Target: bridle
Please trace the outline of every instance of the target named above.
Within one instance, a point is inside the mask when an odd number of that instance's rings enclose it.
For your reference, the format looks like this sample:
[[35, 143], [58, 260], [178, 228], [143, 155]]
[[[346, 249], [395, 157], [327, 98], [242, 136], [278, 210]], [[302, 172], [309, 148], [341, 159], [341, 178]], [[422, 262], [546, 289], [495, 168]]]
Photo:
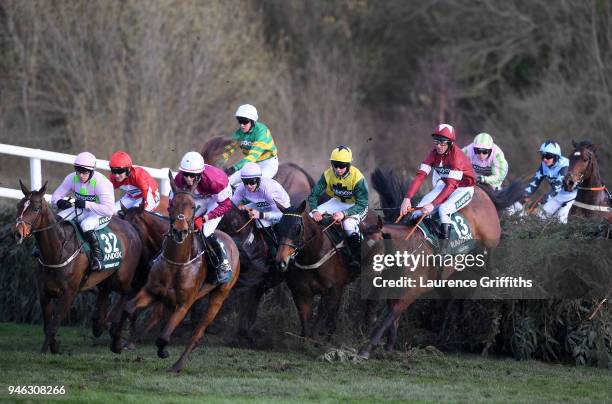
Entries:
[[[187, 221], [186, 216], [182, 213], [178, 214], [175, 218], [170, 212], [171, 231], [170, 232], [173, 239], [178, 245], [185, 241], [186, 238], [179, 242], [174, 236], [178, 230], [174, 226], [175, 221], [185, 221], [188, 225], [188, 230], [187, 235], [190, 235], [194, 233], [195, 223], [195, 217], [196, 207], [195, 202], [192, 205], [192, 211], [191, 220]], [[193, 198], [193, 194], [189, 191], [175, 191], [175, 196], [180, 194], [184, 194], [188, 195]]]
[[41, 228], [35, 228], [34, 225], [40, 222], [43, 209], [42, 203], [40, 203], [40, 207], [36, 210], [37, 213], [34, 219], [30, 222], [24, 219], [23, 216], [30, 206], [31, 201], [28, 196], [25, 199], [23, 208], [15, 223], [15, 226], [23, 225], [27, 225], [29, 228], [28, 234], [24, 238], [24, 240], [36, 233], [43, 232], [57, 226], [67, 219], [63, 219], [52, 224]]

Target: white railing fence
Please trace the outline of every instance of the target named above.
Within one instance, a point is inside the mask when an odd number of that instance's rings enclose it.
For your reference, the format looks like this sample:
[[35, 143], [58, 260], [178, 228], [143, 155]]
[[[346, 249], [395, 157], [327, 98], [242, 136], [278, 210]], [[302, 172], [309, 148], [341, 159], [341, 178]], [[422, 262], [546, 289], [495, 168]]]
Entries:
[[[68, 164], [72, 166], [74, 162], [75, 155], [54, 152], [43, 150], [10, 145], [0, 143], [0, 154], [4, 154], [29, 158], [30, 164], [30, 179], [29, 188], [38, 190], [42, 185], [42, 179], [41, 162], [42, 160]], [[170, 185], [168, 177], [168, 168], [153, 168], [141, 166], [147, 170], [153, 178], [160, 180], [160, 194], [164, 195], [168, 195], [170, 191]], [[21, 199], [23, 195], [20, 189], [13, 189], [4, 187], [0, 187], [0, 197], [16, 199]], [[109, 161], [97, 159], [96, 169], [109, 170]], [[50, 200], [50, 194], [44, 196]]]

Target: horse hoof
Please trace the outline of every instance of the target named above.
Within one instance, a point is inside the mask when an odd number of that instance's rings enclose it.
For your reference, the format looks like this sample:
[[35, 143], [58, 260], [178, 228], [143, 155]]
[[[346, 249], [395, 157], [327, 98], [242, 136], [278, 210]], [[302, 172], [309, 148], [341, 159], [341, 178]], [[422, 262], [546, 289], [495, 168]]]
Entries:
[[120, 339], [118, 338], [114, 338], [111, 342], [110, 348], [113, 353], [117, 354], [121, 354], [123, 349], [123, 346]]
[[98, 323], [94, 323], [92, 327], [92, 332], [93, 336], [97, 338], [101, 336], [103, 334], [104, 330], [104, 326]]
[[134, 352], [136, 349], [136, 347], [134, 343], [130, 341], [125, 341], [123, 344], [123, 350], [130, 352]]
[[59, 352], [59, 342], [56, 340], [52, 340], [50, 343], [50, 349], [51, 353], [56, 354], [60, 353]]
[[362, 350], [358, 352], [358, 357], [365, 360], [368, 360], [370, 356], [370, 352], [366, 350]]
[[157, 354], [159, 358], [165, 359], [169, 357], [169, 352], [165, 349], [158, 349], [158, 350]]

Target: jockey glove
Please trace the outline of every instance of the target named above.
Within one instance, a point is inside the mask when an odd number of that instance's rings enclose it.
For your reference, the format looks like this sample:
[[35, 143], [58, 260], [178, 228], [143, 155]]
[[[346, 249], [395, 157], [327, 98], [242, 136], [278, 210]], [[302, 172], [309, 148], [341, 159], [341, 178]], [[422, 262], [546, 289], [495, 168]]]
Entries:
[[194, 224], [195, 230], [198, 231], [202, 228], [204, 221], [202, 216], [199, 216], [195, 219]]
[[80, 199], [76, 199], [74, 204], [76, 208], [84, 209], [85, 207], [85, 200]]
[[72, 203], [67, 200], [61, 199], [57, 201], [57, 206], [59, 210], [63, 210], [71, 208], [73, 206]]
[[477, 179], [477, 183], [483, 184], [487, 183], [484, 180], [483, 176], [478, 176]]
[[225, 173], [228, 175], [231, 175], [235, 173], [236, 171], [235, 167], [231, 166], [225, 169]]

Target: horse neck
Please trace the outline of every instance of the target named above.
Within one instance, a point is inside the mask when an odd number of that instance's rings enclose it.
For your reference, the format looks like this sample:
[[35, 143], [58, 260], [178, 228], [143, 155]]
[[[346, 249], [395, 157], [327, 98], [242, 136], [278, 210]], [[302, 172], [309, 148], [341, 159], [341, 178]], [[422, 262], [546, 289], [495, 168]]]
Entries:
[[161, 246], [163, 241], [164, 234], [167, 232], [168, 222], [163, 219], [158, 217], [151, 213], [145, 212], [141, 218], [146, 234], [147, 243], [152, 247], [158, 250]]
[[61, 258], [63, 253], [63, 247], [66, 240], [65, 230], [61, 232], [60, 231], [61, 224], [57, 222], [53, 213], [49, 207], [45, 205], [41, 214], [41, 218], [36, 229], [45, 229], [34, 234], [38, 247], [45, 262], [53, 263]]
[[303, 215], [304, 229], [304, 234], [303, 241], [306, 243], [304, 247], [303, 254], [308, 257], [317, 257], [321, 252], [325, 253], [328, 249], [332, 247], [327, 237], [323, 233], [320, 225], [313, 220], [306, 214]]
[[592, 204], [607, 204], [608, 202], [607, 193], [603, 190], [591, 190], [588, 188], [600, 188], [604, 185], [600, 175], [598, 164], [596, 159], [593, 155], [588, 174], [585, 172], [585, 178], [579, 186], [578, 194], [575, 197], [580, 201]]

